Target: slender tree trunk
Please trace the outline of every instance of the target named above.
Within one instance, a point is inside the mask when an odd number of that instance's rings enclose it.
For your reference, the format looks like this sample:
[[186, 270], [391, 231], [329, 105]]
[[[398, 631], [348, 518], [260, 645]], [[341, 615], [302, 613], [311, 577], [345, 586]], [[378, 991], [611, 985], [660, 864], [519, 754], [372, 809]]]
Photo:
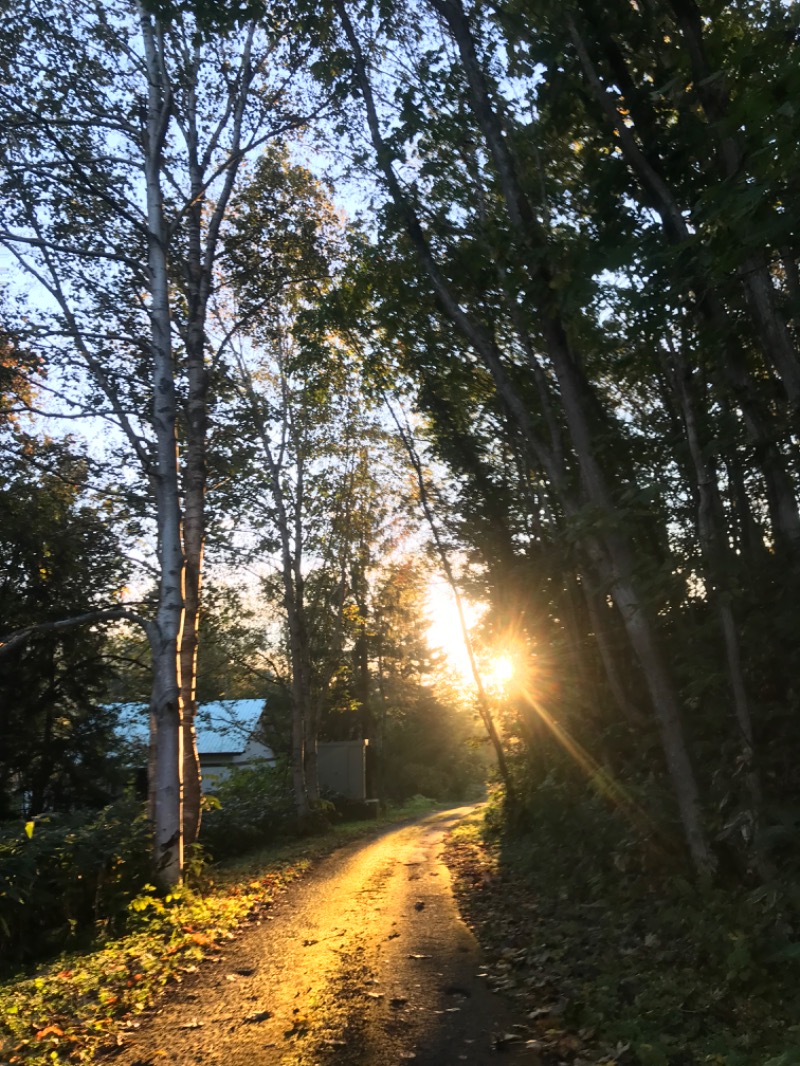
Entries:
[[316, 723], [312, 719], [310, 731], [311, 736], [307, 737], [304, 752], [304, 770], [307, 794], [309, 804], [312, 808], [320, 802], [321, 795], [319, 779], [318, 760], [318, 728], [314, 728]]
[[[186, 102], [184, 124], [191, 192], [186, 218], [187, 246], [183, 281], [187, 307], [184, 336], [188, 389], [184, 418], [186, 442], [183, 476], [185, 575], [185, 620], [181, 645], [184, 763], [184, 835], [187, 846], [198, 838], [201, 818], [201, 776], [195, 722], [197, 710], [196, 688], [201, 606], [202, 573], [206, 522], [207, 453], [209, 426], [209, 373], [206, 363], [206, 321], [221, 228], [241, 165], [242, 122], [254, 73], [250, 61], [255, 24], [251, 24], [243, 47], [238, 75], [229, 81], [228, 115], [207, 144], [204, 161], [200, 133], [203, 121], [197, 94], [201, 61], [199, 43], [184, 49], [184, 61]], [[207, 203], [206, 188], [211, 147], [217, 145], [223, 128], [231, 131], [224, 177], [213, 206]]]
[[[303, 569], [304, 542], [303, 535], [303, 513], [305, 501], [305, 466], [304, 441], [297, 440], [296, 481], [293, 520], [291, 532], [287, 527], [287, 539], [292, 538], [291, 556], [284, 557], [284, 566], [291, 562], [291, 574], [285, 586], [293, 590], [293, 620], [291, 620], [293, 677], [297, 682], [297, 695], [299, 714], [304, 723], [303, 768], [305, 784], [305, 803], [310, 806], [317, 804], [320, 798], [318, 762], [319, 709], [313, 698], [309, 633], [306, 618], [305, 576]], [[287, 421], [292, 418], [287, 410]]]
[[373, 777], [373, 787], [374, 797], [383, 803], [386, 799], [384, 784], [384, 750], [385, 726], [388, 710], [389, 702], [386, 690], [384, 663], [384, 640], [383, 617], [378, 619], [377, 662], [377, 683], [379, 698], [378, 710], [374, 723], [375, 728], [370, 740], [370, 745], [375, 750], [372, 757]]
[[742, 664], [741, 649], [731, 602], [733, 566], [717, 480], [702, 441], [692, 384], [692, 374], [680, 349], [668, 342], [671, 363], [669, 376], [684, 419], [685, 434], [694, 471], [697, 500], [697, 525], [707, 592], [718, 616], [725, 649], [728, 677], [751, 805], [752, 837], [751, 843], [756, 864], [766, 874], [761, 834], [762, 814], [762, 786], [755, 762], [751, 699], [748, 693]]
[[147, 206], [151, 341], [153, 376], [153, 423], [156, 440], [155, 461], [151, 476], [157, 511], [159, 580], [156, 618], [147, 626], [154, 668], [151, 712], [155, 725], [155, 777], [153, 791], [155, 859], [159, 878], [167, 888], [179, 883], [183, 869], [182, 720], [179, 651], [184, 611], [184, 559], [182, 547], [177, 450], [177, 410], [171, 342], [167, 252], [168, 242], [160, 180], [163, 160], [163, 148], [171, 113], [171, 96], [163, 65], [163, 32], [142, 8], [140, 14], [148, 76], [148, 100], [144, 147]]
[[171, 888], [180, 882], [183, 869], [182, 783], [183, 753], [179, 676], [176, 668], [180, 630], [175, 624], [176, 612], [174, 605], [166, 604], [163, 614], [163, 623], [159, 619], [149, 627], [150, 644], [153, 667], [153, 686], [151, 698], [151, 711], [155, 724], [155, 775], [153, 789], [155, 858], [159, 879], [164, 887]]
[[189, 392], [187, 404], [187, 435], [183, 477], [184, 515], [184, 547], [186, 559], [185, 588], [185, 620], [180, 648], [183, 710], [184, 838], [187, 846], [195, 842], [199, 833], [201, 817], [201, 775], [195, 722], [197, 710], [196, 689], [205, 522], [206, 450], [207, 424], [207, 375], [203, 362], [203, 351], [192, 352], [187, 344], [189, 376]]
[[632, 728], [640, 729], [648, 722], [643, 714], [629, 699], [626, 688], [613, 646], [613, 640], [609, 631], [610, 627], [609, 620], [605, 616], [611, 609], [602, 601], [584, 573], [581, 577], [581, 586], [591, 621], [596, 644], [612, 696], [622, 716]]
[[735, 520], [735, 539], [744, 569], [756, 574], [763, 572], [764, 564], [768, 556], [763, 529], [754, 517], [746, 488], [744, 474], [739, 456], [735, 452], [723, 456], [729, 488], [730, 508]]
[[309, 671], [308, 637], [302, 611], [302, 583], [299, 590], [296, 583], [296, 560], [292, 558], [289, 527], [282, 494], [278, 503], [273, 483], [273, 498], [276, 504], [281, 542], [284, 601], [287, 617], [292, 677], [293, 724], [292, 729], [292, 761], [295, 804], [298, 815], [302, 817], [308, 813], [310, 803], [318, 799], [318, 779], [316, 773], [316, 737], [311, 720], [311, 699]]
[[[304, 593], [301, 552], [302, 548], [300, 518], [303, 494], [302, 475], [302, 460], [300, 460], [295, 505], [295, 521], [291, 522], [281, 478], [282, 474], [254, 388], [252, 378], [241, 357], [239, 363], [243, 391], [246, 395], [268, 469], [280, 544], [283, 599], [287, 622], [291, 670], [292, 718], [291, 762], [295, 809], [300, 819], [308, 814], [310, 799], [307, 776], [311, 706], [310, 660], [303, 605]], [[312, 792], [317, 781], [316, 764], [312, 763]], [[316, 754], [316, 737], [312, 734], [311, 747]], [[288, 420], [287, 401], [284, 397], [284, 418]]]
[[780, 249], [781, 262], [784, 276], [789, 314], [787, 316], [793, 328], [796, 342], [800, 323], [800, 273], [797, 258], [790, 247], [785, 246]]
[[189, 230], [188, 283], [188, 326], [185, 339], [188, 391], [185, 412], [186, 440], [183, 473], [184, 517], [183, 526], [186, 561], [185, 590], [186, 610], [181, 648], [184, 760], [184, 833], [186, 845], [194, 843], [199, 833], [201, 817], [201, 777], [195, 722], [197, 710], [196, 688], [200, 617], [202, 572], [205, 532], [205, 496], [207, 476], [208, 396], [208, 372], [205, 366], [205, 342], [206, 292], [200, 243], [200, 232], [203, 198], [199, 175], [195, 174]]
[[420, 503], [432, 536], [441, 567], [455, 600], [462, 640], [467, 654], [475, 686], [479, 714], [496, 757], [498, 769], [509, 802], [513, 804], [516, 800], [514, 785], [509, 769], [501, 738], [497, 729], [466, 621], [461, 593], [456, 581], [448, 553], [440, 534], [430, 501], [421, 461], [409, 432], [401, 422], [385, 395], [383, 400], [388, 406], [415, 473], [420, 495]]
[[367, 604], [359, 601], [358, 606], [362, 616], [353, 652], [356, 668], [355, 672], [356, 678], [355, 692], [359, 703], [359, 739], [370, 738], [374, 720], [371, 695], [372, 683], [370, 668], [369, 641], [366, 617]]

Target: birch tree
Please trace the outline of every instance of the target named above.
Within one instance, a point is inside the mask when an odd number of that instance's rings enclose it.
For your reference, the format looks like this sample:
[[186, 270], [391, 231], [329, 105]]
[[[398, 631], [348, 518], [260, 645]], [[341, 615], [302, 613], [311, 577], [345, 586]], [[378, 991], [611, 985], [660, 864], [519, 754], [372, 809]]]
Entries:
[[63, 382], [61, 393], [73, 416], [90, 418], [94, 429], [128, 445], [124, 481], [146, 480], [158, 591], [146, 626], [153, 660], [154, 775], [151, 783], [157, 863], [165, 884], [180, 878], [184, 835], [193, 840], [199, 823], [199, 774], [193, 730], [196, 656], [204, 530], [209, 403], [213, 393], [213, 346], [208, 346], [207, 311], [228, 203], [246, 156], [271, 138], [304, 125], [308, 105], [295, 92], [294, 79], [303, 62], [297, 43], [286, 38], [277, 15], [208, 35], [188, 14], [166, 24], [144, 7], [98, 3], [77, 9], [55, 2], [3, 15], [2, 38], [16, 45], [15, 59], [0, 91], [5, 136], [2, 147], [3, 198], [0, 241], [28, 286], [28, 310], [19, 334], [33, 337]]

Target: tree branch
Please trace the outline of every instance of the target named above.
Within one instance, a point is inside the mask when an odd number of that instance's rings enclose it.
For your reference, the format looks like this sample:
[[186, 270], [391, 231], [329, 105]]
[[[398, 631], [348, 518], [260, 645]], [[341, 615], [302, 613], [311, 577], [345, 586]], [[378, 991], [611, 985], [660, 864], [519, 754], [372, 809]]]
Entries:
[[121, 606], [113, 608], [107, 608], [64, 619], [36, 624], [14, 632], [0, 638], [0, 657], [25, 643], [32, 636], [39, 633], [52, 632], [60, 632], [77, 626], [91, 624], [101, 621], [108, 621], [120, 619], [127, 619], [141, 625], [146, 631], [151, 624], [150, 621], [128, 607]]

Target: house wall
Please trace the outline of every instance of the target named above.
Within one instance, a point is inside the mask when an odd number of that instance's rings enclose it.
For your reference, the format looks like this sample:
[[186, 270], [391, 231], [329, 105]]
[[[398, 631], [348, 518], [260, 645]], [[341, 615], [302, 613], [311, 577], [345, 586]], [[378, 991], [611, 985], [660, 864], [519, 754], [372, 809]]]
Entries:
[[213, 792], [230, 774], [233, 768], [249, 768], [260, 761], [273, 765], [276, 760], [271, 749], [262, 743], [251, 738], [242, 752], [228, 753], [208, 753], [200, 752], [200, 762], [203, 788], [204, 792]]

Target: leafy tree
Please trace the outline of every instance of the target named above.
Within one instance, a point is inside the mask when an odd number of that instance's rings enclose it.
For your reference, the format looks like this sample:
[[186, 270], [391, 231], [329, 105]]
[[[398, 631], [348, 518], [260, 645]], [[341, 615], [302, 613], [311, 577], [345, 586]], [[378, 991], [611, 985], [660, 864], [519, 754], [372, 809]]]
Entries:
[[[373, 416], [366, 408], [357, 371], [339, 346], [332, 349], [327, 366], [309, 365], [285, 342], [273, 345], [271, 366], [260, 351], [255, 371], [241, 360], [243, 396], [247, 406], [238, 423], [252, 433], [257, 461], [263, 458], [266, 477], [261, 486], [254, 470], [249, 484], [261, 495], [249, 518], [255, 522], [260, 511], [266, 516], [267, 537], [259, 536], [256, 550], [262, 557], [273, 550], [279, 561], [275, 573], [265, 579], [270, 601], [280, 603], [286, 624], [287, 663], [293, 702], [292, 761], [296, 804], [301, 815], [319, 798], [316, 764], [317, 739], [329, 718], [345, 673], [368, 673], [366, 637], [370, 572], [377, 563], [378, 546], [387, 536], [386, 470], [379, 481], [378, 460], [370, 455], [387, 440]], [[369, 732], [368, 685], [361, 684], [361, 697], [350, 694], [347, 705], [361, 710], [356, 731], [361, 737]]]
[[82, 806], [102, 806], [125, 781], [114, 735], [114, 715], [104, 704], [109, 672], [107, 631], [97, 627], [73, 628], [62, 634], [45, 627], [73, 614], [88, 614], [118, 601], [128, 568], [118, 538], [109, 527], [108, 514], [85, 498], [85, 464], [63, 446], [30, 444], [43, 469], [7, 470], [0, 479], [0, 614], [9, 630], [42, 626], [0, 659], [0, 818], [21, 812], [30, 815]]
[[0, 96], [4, 128], [14, 133], [4, 140], [1, 159], [3, 196], [0, 242], [36, 287], [36, 298], [19, 324], [20, 336], [37, 336], [37, 349], [59, 373], [69, 411], [113, 426], [112, 439], [126, 442], [129, 478], [144, 481], [157, 576], [157, 603], [146, 624], [153, 666], [152, 711], [156, 743], [151, 784], [158, 864], [166, 884], [181, 876], [183, 833], [193, 840], [200, 820], [199, 769], [194, 742], [195, 671], [204, 533], [209, 401], [214, 388], [207, 315], [227, 207], [245, 156], [277, 134], [304, 124], [307, 104], [294, 90], [293, 78], [303, 61], [302, 43], [283, 34], [280, 12], [226, 26], [224, 33], [206, 34], [190, 12], [172, 10], [168, 24], [144, 8], [96, 3], [76, 10], [55, 0], [4, 15], [0, 28], [4, 51], [16, 53]]
[[[288, 151], [272, 149], [260, 158], [236, 205], [226, 243], [226, 273], [232, 309], [219, 302], [222, 314], [237, 316], [241, 324], [236, 342], [240, 407], [232, 412], [245, 453], [240, 467], [248, 495], [248, 524], [257, 523], [255, 556], [275, 556], [279, 563], [265, 581], [268, 601], [279, 605], [285, 621], [285, 683], [292, 693], [293, 719], [292, 763], [296, 806], [302, 817], [319, 798], [316, 764], [317, 742], [353, 658], [360, 655], [362, 679], [368, 674], [365, 645], [367, 586], [386, 512], [374, 454], [385, 438], [365, 393], [356, 355], [317, 318], [320, 297], [329, 287], [343, 247], [343, 232], [326, 190], [304, 167], [292, 162]], [[358, 732], [368, 732], [367, 694], [362, 683], [362, 695], [349, 700], [362, 709]]]
[[[631, 696], [648, 693], [689, 852], [700, 871], [715, 866], [686, 721], [711, 654], [732, 694], [736, 725], [726, 730], [748, 767], [750, 825], [759, 823], [760, 787], [754, 768], [756, 641], [744, 652], [739, 604], [760, 602], [778, 559], [792, 589], [797, 576], [795, 446], [789, 427], [798, 364], [793, 304], [796, 219], [784, 207], [795, 149], [780, 136], [767, 147], [752, 111], [750, 64], [758, 53], [783, 97], [793, 76], [774, 49], [790, 28], [786, 11], [759, 11], [755, 35], [742, 33], [755, 11], [743, 4], [719, 20], [693, 4], [636, 5], [464, 4], [459, 0], [434, 0], [378, 12], [333, 0], [315, 18], [329, 60], [319, 73], [361, 107], [361, 122], [341, 123], [379, 207], [372, 246], [365, 253], [360, 293], [348, 310], [372, 319], [374, 350], [397, 353], [433, 423], [438, 447], [463, 478], [461, 528], [480, 554], [503, 546], [504, 569], [522, 565], [574, 650], [592, 640], [619, 709], [634, 726], [638, 717]], [[621, 684], [619, 662], [633, 656], [632, 685]], [[490, 548], [480, 521], [503, 533]], [[717, 685], [711, 698], [721, 710], [725, 698]]]

